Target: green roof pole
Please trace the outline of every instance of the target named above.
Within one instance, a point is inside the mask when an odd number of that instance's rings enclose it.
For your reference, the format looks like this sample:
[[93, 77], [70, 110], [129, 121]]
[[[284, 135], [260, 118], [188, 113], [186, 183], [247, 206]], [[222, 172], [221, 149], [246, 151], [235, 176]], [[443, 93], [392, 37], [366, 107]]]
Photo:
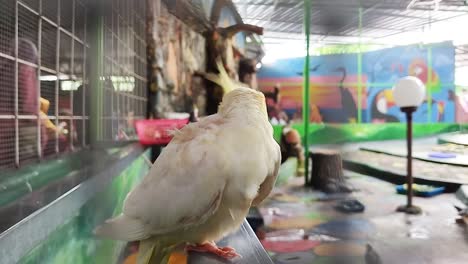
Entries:
[[[430, 43], [426, 43], [427, 51], [427, 59], [428, 73], [426, 82], [427, 102], [427, 107], [428, 123], [432, 123], [432, 100], [433, 102], [432, 93], [433, 86], [432, 77], [433, 79], [432, 72], [432, 43], [428, 42]], [[428, 30], [429, 34], [430, 34], [432, 26], [432, 13], [430, 10], [429, 14], [428, 25]], [[424, 80], [420, 80], [423, 81], [424, 83]]]
[[90, 67], [90, 74], [89, 79], [90, 83], [89, 90], [90, 110], [90, 143], [93, 145], [102, 140], [103, 134], [102, 126], [103, 106], [103, 81], [100, 79], [104, 76], [103, 72], [104, 36], [104, 21], [101, 1], [97, 1], [91, 10], [92, 14], [90, 23], [91, 27], [91, 41], [90, 56], [91, 60]]
[[358, 91], [357, 96], [358, 100], [357, 105], [357, 114], [358, 112], [357, 120], [358, 118], [357, 123], [361, 123], [362, 121], [362, 15], [363, 17], [362, 7], [359, 7], [359, 33], [358, 64]]
[[428, 68], [427, 83], [426, 87], [427, 97], [427, 101], [428, 107], [427, 111], [428, 117], [428, 123], [432, 123], [433, 122], [432, 117], [432, 104], [433, 100], [432, 95], [433, 84], [434, 86], [432, 72], [433, 71], [432, 62], [433, 61], [432, 56], [432, 45], [430, 42], [427, 47], [427, 62]]
[[304, 133], [304, 139], [305, 161], [304, 167], [305, 171], [305, 184], [308, 185], [309, 183], [309, 115], [310, 107], [309, 103], [310, 99], [310, 72], [309, 68], [310, 64], [310, 22], [311, 0], [304, 0], [304, 24], [306, 40], [306, 53], [304, 69], [303, 102], [303, 111]]

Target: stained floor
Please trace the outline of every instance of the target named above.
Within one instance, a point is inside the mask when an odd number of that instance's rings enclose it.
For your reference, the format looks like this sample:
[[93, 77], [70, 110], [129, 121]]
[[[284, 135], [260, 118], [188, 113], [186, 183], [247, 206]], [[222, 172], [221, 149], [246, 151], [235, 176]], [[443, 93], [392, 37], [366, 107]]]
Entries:
[[[265, 201], [259, 209], [264, 218], [265, 226], [257, 231], [258, 237], [276, 264], [367, 263], [419, 263], [463, 264], [468, 263], [468, 228], [455, 223], [457, 212], [453, 205], [461, 205], [453, 194], [443, 194], [430, 198], [415, 198], [414, 203], [422, 207], [424, 214], [417, 216], [409, 216], [395, 211], [396, 207], [406, 202], [406, 196], [396, 194], [394, 185], [374, 178], [346, 171], [348, 182], [355, 190], [349, 195], [328, 195], [303, 187], [303, 178], [292, 179], [283, 186], [277, 188], [267, 201]], [[364, 212], [351, 214], [340, 212], [334, 208], [340, 201], [351, 198], [359, 200], [366, 207]], [[174, 253], [169, 264], [186, 263], [186, 256], [181, 253]], [[125, 263], [135, 263], [131, 256]], [[234, 263], [244, 263], [240, 260]]]
[[[396, 207], [406, 202], [406, 196], [396, 194], [394, 185], [374, 178], [353, 173], [347, 171], [348, 181], [356, 190], [348, 196], [338, 195], [327, 195], [304, 188], [301, 179], [294, 180], [282, 188], [278, 188], [269, 201], [262, 205], [260, 210], [266, 221], [266, 227], [259, 235], [264, 246], [270, 253], [275, 262], [279, 264], [312, 263], [458, 263], [468, 263], [468, 229], [455, 223], [457, 212], [453, 205], [460, 202], [451, 194], [444, 194], [430, 198], [415, 198], [415, 204], [421, 206], [424, 212], [421, 216], [409, 216], [395, 212]], [[367, 207], [363, 213], [342, 213], [335, 209], [337, 202], [354, 197]]]

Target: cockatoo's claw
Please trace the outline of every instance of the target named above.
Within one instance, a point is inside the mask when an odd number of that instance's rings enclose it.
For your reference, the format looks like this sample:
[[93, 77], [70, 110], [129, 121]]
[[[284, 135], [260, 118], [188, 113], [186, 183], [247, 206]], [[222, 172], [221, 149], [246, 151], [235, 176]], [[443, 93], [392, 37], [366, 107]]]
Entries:
[[224, 248], [219, 248], [223, 253], [225, 257], [225, 258], [230, 259], [238, 257], [241, 257], [241, 255], [237, 253], [235, 249], [231, 247], [222, 247]]
[[234, 248], [230, 247], [219, 247], [214, 244], [208, 243], [204, 243], [206, 244], [196, 245], [190, 245], [186, 246], [186, 251], [193, 251], [197, 252], [210, 253], [218, 256], [225, 259], [232, 259], [238, 257], [242, 257], [235, 250]]

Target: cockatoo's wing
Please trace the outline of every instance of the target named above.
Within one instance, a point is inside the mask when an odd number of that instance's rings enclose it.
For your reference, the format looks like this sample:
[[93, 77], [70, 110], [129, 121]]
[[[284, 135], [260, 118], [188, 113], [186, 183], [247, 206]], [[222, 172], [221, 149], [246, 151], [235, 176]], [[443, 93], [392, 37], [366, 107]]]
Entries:
[[254, 200], [252, 202], [252, 206], [256, 206], [259, 204], [269, 195], [273, 188], [275, 184], [278, 174], [279, 169], [281, 164], [281, 151], [280, 147], [277, 144], [273, 146], [275, 146], [277, 150], [276, 155], [274, 159], [275, 163], [274, 169], [270, 172], [259, 188], [258, 193]]
[[220, 204], [229, 171], [226, 166], [226, 160], [217, 140], [216, 135], [219, 128], [217, 123], [222, 121], [215, 115], [202, 121], [189, 124], [179, 131], [168, 146], [163, 151], [151, 169], [149, 173], [137, 187], [130, 193], [126, 199], [122, 215], [108, 222], [95, 232], [99, 235], [115, 239], [132, 241], [144, 239], [154, 235], [159, 235], [188, 228], [202, 223], [215, 213]]

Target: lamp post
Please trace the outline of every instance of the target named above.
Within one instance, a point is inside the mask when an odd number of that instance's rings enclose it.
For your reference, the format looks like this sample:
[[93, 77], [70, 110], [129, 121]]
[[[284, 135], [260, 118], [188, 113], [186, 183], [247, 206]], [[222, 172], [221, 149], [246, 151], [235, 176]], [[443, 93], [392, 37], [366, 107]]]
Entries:
[[413, 192], [412, 159], [412, 116], [419, 106], [424, 100], [426, 92], [425, 86], [419, 78], [408, 76], [397, 81], [397, 82], [393, 88], [393, 96], [396, 103], [400, 108], [402, 112], [406, 114], [407, 128], [407, 137], [406, 135], [407, 143], [407, 204], [397, 208], [397, 211], [409, 214], [420, 214], [422, 209], [412, 204]]

